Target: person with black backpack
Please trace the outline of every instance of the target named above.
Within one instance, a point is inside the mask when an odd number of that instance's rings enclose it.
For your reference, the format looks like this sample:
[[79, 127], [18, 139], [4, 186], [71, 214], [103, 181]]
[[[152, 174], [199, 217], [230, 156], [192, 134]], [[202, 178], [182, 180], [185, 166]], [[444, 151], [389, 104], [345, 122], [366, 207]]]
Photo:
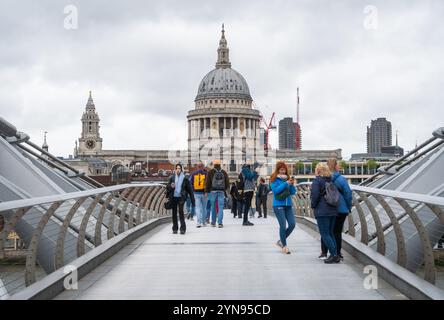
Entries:
[[[335, 223], [333, 229], [333, 233], [335, 240], [337, 249], [337, 253], [339, 257], [343, 260], [343, 256], [341, 252], [342, 244], [342, 233], [345, 220], [350, 212], [352, 207], [352, 192], [346, 178], [339, 173], [340, 167], [336, 159], [330, 159], [326, 162], [332, 174], [332, 181], [337, 188], [339, 192], [339, 203], [337, 208], [338, 214], [335, 220]], [[328, 250], [321, 238], [321, 254], [318, 259], [323, 259], [327, 258], [327, 252]]]
[[225, 196], [228, 189], [230, 185], [229, 182], [228, 174], [221, 168], [221, 164], [220, 160], [214, 160], [213, 162], [214, 168], [209, 171], [208, 176], [206, 180], [205, 191], [211, 204], [211, 226], [216, 227], [216, 199], [218, 206], [218, 227], [221, 228], [223, 227], [223, 212]]
[[235, 197], [237, 201], [237, 216], [240, 220], [241, 219], [243, 214], [245, 204], [244, 189], [243, 191], [244, 188], [242, 176], [240, 175], [236, 181]]
[[[261, 218], [263, 215], [263, 218], [267, 218], [267, 200], [270, 190], [263, 177], [261, 177], [259, 181], [260, 181], [259, 185], [257, 189], [257, 201], [256, 208], [258, 212], [258, 218]], [[263, 210], [263, 214], [262, 216], [262, 212]]]
[[253, 226], [254, 224], [249, 221], [248, 217], [254, 193], [255, 187], [255, 182], [258, 177], [258, 168], [252, 172], [250, 164], [245, 164], [242, 168], [240, 175], [239, 173], [240, 185], [243, 195], [243, 226]]
[[341, 259], [337, 253], [337, 247], [333, 232], [335, 221], [338, 214], [337, 207], [339, 203], [339, 193], [331, 178], [331, 172], [326, 163], [318, 163], [315, 169], [316, 178], [313, 181], [311, 187], [311, 207], [314, 211], [314, 213], [322, 240], [330, 253], [330, 256], [324, 261], [326, 264], [339, 263]]

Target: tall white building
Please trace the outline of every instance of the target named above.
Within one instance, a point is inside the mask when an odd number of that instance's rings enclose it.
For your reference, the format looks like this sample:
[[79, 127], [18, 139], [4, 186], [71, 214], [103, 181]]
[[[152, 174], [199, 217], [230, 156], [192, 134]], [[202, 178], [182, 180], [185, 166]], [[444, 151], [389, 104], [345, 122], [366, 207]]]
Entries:
[[217, 61], [214, 69], [204, 76], [199, 85], [197, 95], [195, 99], [195, 109], [188, 112], [188, 148], [190, 152], [189, 161], [192, 164], [199, 160], [210, 162], [215, 159], [220, 159], [224, 167], [232, 171], [238, 171], [241, 164], [246, 161], [257, 161], [263, 154], [263, 147], [260, 143], [260, 112], [252, 107], [252, 99], [247, 82], [242, 75], [231, 67], [224, 27], [222, 25], [222, 33], [217, 51]]

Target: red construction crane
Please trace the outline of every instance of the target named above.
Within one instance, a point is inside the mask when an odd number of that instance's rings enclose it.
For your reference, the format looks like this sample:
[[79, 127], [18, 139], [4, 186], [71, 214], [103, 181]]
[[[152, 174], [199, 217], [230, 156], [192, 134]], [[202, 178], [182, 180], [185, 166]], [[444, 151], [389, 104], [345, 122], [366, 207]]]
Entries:
[[275, 130], [276, 128], [276, 126], [274, 122], [275, 112], [273, 112], [270, 120], [268, 124], [267, 123], [263, 116], [261, 114], [261, 120], [265, 127], [264, 130], [264, 149], [266, 153], [267, 153], [270, 148], [269, 141], [269, 130]]

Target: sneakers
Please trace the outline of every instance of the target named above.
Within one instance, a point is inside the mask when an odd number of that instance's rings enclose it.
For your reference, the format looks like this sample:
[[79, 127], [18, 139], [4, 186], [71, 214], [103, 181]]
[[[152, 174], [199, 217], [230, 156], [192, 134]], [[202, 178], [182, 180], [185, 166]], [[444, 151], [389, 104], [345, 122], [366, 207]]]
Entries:
[[291, 253], [288, 247], [286, 246], [282, 248], [282, 252], [285, 254], [290, 254]]
[[218, 224], [218, 228], [223, 228], [223, 224]]
[[211, 225], [212, 227], [216, 227], [216, 224], [215, 223], [211, 223]]
[[254, 224], [249, 221], [245, 221], [247, 222], [243, 222], [243, 226], [253, 226]]
[[196, 226], [197, 228], [201, 228], [203, 226], [201, 224], [197, 224]]
[[171, 233], [176, 234], [179, 232], [176, 230]]
[[282, 240], [278, 240], [276, 243], [276, 245], [282, 249], [284, 247], [281, 241]]
[[333, 264], [338, 263], [340, 262], [340, 258], [337, 254], [336, 256], [332, 256], [328, 257], [325, 261], [324, 259], [324, 263], [329, 264]]
[[184, 229], [183, 231], [182, 229], [180, 232], [181, 235], [184, 235], [185, 233]]
[[321, 253], [321, 255], [317, 258], [323, 260], [327, 259], [327, 254]]

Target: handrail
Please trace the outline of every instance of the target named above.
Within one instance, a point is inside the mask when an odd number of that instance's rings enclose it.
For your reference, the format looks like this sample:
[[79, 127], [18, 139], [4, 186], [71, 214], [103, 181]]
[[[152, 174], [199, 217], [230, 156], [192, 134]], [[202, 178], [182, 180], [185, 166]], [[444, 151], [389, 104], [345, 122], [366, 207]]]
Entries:
[[143, 183], [138, 184], [124, 184], [107, 187], [81, 191], [69, 193], [46, 196], [32, 198], [26, 199], [15, 200], [6, 202], [0, 202], [0, 212], [7, 211], [7, 210], [23, 208], [25, 207], [54, 202], [57, 201], [64, 201], [78, 198], [86, 196], [88, 197], [94, 195], [105, 192], [117, 191], [132, 187], [160, 186], [164, 186], [163, 184], [155, 183]]
[[[8, 235], [12, 232], [17, 232], [25, 246], [21, 252], [26, 258], [25, 273], [3, 273], [0, 285], [0, 292], [7, 292], [13, 294], [37, 281], [42, 274], [49, 274], [90, 251], [116, 236], [133, 228], [161, 217], [167, 216], [168, 212], [163, 205], [166, 201], [165, 184], [157, 183], [131, 183], [76, 192], [11, 201], [0, 203], [0, 215], [3, 221], [3, 227], [0, 231], [0, 259], [11, 257], [11, 252], [6, 249]], [[4, 294], [0, 294], [0, 300], [5, 298]]]
[[[399, 191], [360, 186], [351, 184], [350, 186], [351, 190], [356, 191], [360, 191], [373, 194], [395, 198], [402, 198], [408, 200], [427, 203], [440, 206], [444, 206], [444, 197], [432, 196], [423, 194], [411, 193]], [[312, 182], [302, 182], [304, 183], [299, 183], [294, 186], [311, 186]]]

